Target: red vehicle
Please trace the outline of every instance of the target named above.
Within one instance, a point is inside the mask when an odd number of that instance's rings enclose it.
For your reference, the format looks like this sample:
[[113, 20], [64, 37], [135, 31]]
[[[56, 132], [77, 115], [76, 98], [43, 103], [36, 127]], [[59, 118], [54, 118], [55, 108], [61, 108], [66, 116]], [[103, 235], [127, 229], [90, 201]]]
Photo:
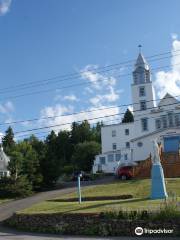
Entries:
[[127, 180], [132, 179], [133, 175], [133, 169], [132, 171], [133, 167], [131, 166], [122, 166], [124, 167], [120, 167], [118, 168], [116, 173], [118, 178], [122, 179], [123, 180]]

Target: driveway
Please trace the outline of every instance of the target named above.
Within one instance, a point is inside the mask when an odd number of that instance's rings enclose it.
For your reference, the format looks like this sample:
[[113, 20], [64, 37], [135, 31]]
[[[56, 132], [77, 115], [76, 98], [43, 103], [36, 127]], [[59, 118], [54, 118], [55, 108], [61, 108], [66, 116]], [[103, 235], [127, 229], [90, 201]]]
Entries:
[[[14, 212], [22, 210], [29, 207], [34, 204], [39, 203], [46, 200], [60, 196], [65, 195], [63, 194], [71, 193], [77, 190], [76, 186], [76, 182], [70, 182], [66, 184], [65, 184], [63, 189], [60, 189], [49, 191], [38, 193], [30, 197], [5, 203], [1, 205], [0, 206], [0, 222], [10, 217]], [[102, 184], [109, 182], [112, 182], [114, 179], [114, 177], [110, 177], [112, 176], [97, 181], [81, 182], [82, 188], [86, 186], [90, 186], [94, 185], [94, 186]]]

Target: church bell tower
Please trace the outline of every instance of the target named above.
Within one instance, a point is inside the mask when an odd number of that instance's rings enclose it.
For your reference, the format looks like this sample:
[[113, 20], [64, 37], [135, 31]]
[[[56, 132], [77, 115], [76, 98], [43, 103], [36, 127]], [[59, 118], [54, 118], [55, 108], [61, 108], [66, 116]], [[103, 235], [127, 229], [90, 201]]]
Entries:
[[132, 92], [133, 111], [135, 119], [139, 115], [143, 116], [142, 115], [151, 111], [155, 106], [154, 90], [153, 87], [151, 79], [151, 74], [149, 66], [142, 53], [140, 48], [139, 54], [134, 67], [133, 76], [133, 82], [131, 86]]

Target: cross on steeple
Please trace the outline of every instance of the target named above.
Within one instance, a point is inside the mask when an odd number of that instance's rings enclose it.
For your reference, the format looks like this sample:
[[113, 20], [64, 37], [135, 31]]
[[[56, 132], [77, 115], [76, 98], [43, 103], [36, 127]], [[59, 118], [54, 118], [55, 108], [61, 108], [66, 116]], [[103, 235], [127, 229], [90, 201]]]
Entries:
[[139, 53], [141, 53], [141, 51], [142, 45], [140, 43], [138, 46], [139, 49]]

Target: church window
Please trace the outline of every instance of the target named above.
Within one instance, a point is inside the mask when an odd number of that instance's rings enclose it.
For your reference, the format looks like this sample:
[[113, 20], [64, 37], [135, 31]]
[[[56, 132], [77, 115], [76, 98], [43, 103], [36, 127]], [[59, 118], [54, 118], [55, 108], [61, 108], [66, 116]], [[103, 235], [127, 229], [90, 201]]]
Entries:
[[112, 149], [115, 150], [117, 149], [117, 147], [116, 143], [113, 143], [112, 145]]
[[128, 160], [128, 154], [124, 154], [124, 160]]
[[142, 142], [138, 142], [137, 145], [138, 147], [142, 147], [143, 145], [143, 143]]
[[156, 122], [156, 129], [160, 129], [161, 127], [161, 120], [160, 119], [156, 119], [155, 124]]
[[163, 128], [167, 128], [167, 116], [165, 115], [163, 116], [162, 117], [162, 122]]
[[130, 143], [128, 142], [126, 142], [126, 148], [130, 148]]
[[108, 162], [113, 162], [114, 160], [114, 155], [113, 154], [109, 154], [108, 157]]
[[168, 114], [169, 127], [172, 127], [173, 125], [173, 113], [168, 113]]
[[129, 129], [125, 129], [125, 135], [129, 135]]
[[116, 130], [112, 130], [112, 137], [115, 137], [116, 135]]
[[119, 153], [115, 155], [116, 157], [116, 161], [120, 161], [121, 159], [121, 154]]
[[141, 118], [142, 131], [147, 131], [148, 129], [148, 119], [147, 118], [143, 118], [142, 120]]
[[146, 87], [142, 86], [139, 88], [139, 95], [140, 97], [145, 96], [145, 88]]
[[99, 157], [100, 163], [102, 165], [106, 164], [105, 163], [105, 157]]
[[146, 110], [146, 101], [142, 100], [144, 101], [140, 101], [140, 110]]
[[176, 126], [180, 126], [180, 114], [175, 114], [175, 124]]

